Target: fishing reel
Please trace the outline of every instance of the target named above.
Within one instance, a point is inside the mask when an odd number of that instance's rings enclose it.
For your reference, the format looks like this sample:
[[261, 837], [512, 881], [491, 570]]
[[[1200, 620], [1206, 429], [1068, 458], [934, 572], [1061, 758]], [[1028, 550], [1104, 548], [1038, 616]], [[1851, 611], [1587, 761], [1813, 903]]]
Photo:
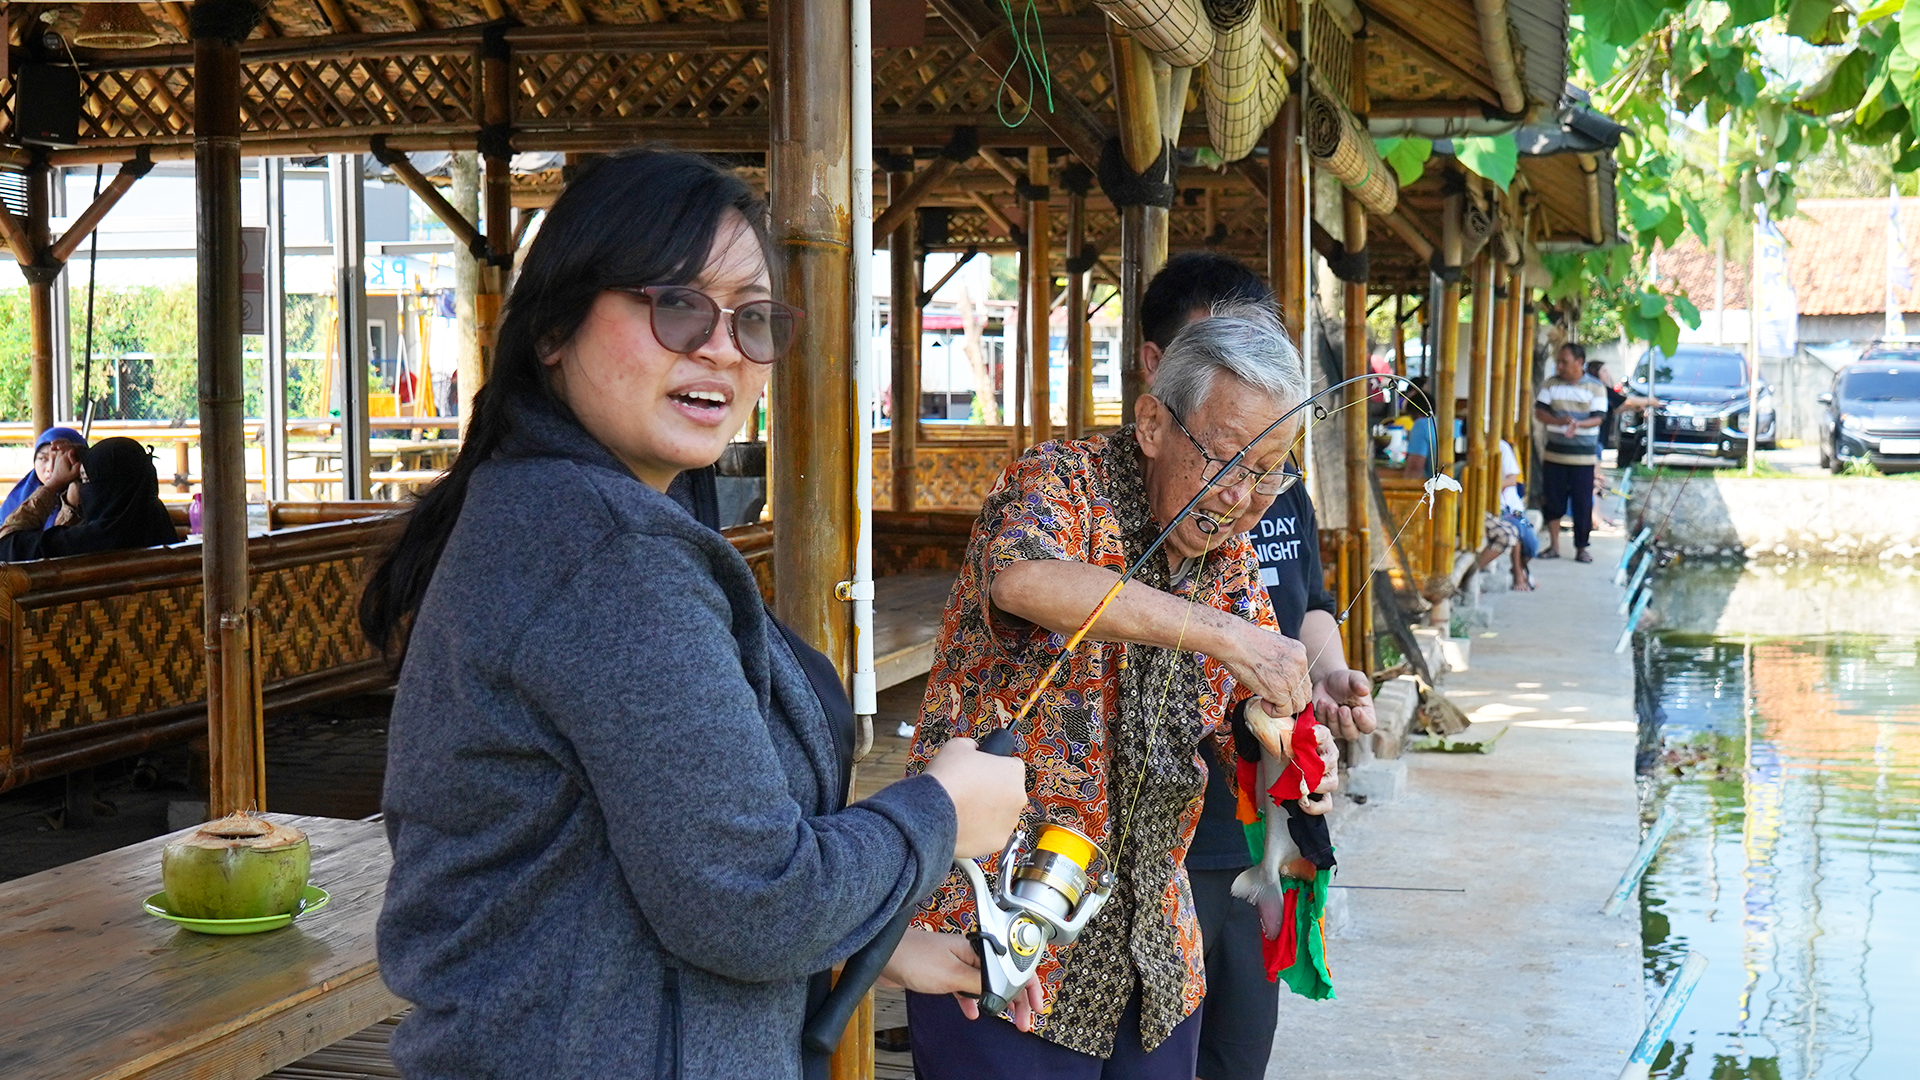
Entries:
[[969, 937], [981, 962], [980, 1005], [989, 1013], [1001, 1013], [1034, 973], [1048, 944], [1070, 945], [1105, 904], [1116, 882], [1103, 851], [1090, 839], [1070, 827], [1049, 823], [1041, 825], [1035, 844], [1028, 850], [1024, 831], [1016, 829], [1000, 856], [998, 888], [990, 888], [979, 865], [972, 859], [954, 860], [970, 880], [980, 925]]

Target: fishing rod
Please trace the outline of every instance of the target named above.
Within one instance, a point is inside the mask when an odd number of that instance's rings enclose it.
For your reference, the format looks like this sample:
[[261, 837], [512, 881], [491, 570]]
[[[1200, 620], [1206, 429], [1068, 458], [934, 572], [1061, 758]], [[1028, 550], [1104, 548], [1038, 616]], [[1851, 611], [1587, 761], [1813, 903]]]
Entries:
[[[974, 890], [982, 928], [973, 936], [982, 971], [981, 1006], [990, 1013], [1004, 1010], [1010, 996], [1033, 975], [1048, 943], [1070, 943], [1099, 909], [1114, 884], [1111, 869], [1090, 875], [1093, 864], [1106, 858], [1096, 843], [1074, 830], [1049, 823], [1035, 840], [1032, 866], [1010, 869], [1027, 852], [1021, 831], [1016, 830], [1002, 854], [999, 888], [990, 894], [974, 860], [957, 860]], [[1268, 435], [1311, 406], [1316, 420], [1331, 415], [1318, 399], [1350, 386], [1374, 381], [1402, 384], [1416, 394], [1422, 393], [1413, 381], [1399, 375], [1371, 373], [1342, 380], [1306, 397], [1259, 432], [1217, 470], [1122, 573], [1067, 640], [1010, 720], [976, 738], [982, 752], [1009, 757], [1017, 750], [1016, 728], [1027, 718], [1046, 688], [1114, 599], [1199, 505]], [[853, 1012], [886, 967], [918, 908], [917, 900], [906, 903], [876, 937], [847, 959], [833, 988], [804, 1026], [803, 1043], [810, 1051], [832, 1053]], [[1211, 538], [1227, 522], [1202, 514], [1200, 530]], [[990, 919], [998, 924], [994, 933], [987, 928]]]

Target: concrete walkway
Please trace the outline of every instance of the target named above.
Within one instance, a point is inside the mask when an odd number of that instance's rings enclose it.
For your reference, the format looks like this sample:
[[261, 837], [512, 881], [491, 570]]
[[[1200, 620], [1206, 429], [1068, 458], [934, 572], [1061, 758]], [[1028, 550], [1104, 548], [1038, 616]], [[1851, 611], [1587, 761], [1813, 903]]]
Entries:
[[1471, 670], [1444, 676], [1442, 689], [1474, 719], [1476, 735], [1505, 728], [1490, 754], [1409, 753], [1407, 794], [1386, 804], [1347, 807], [1334, 826], [1341, 866], [1338, 885], [1464, 890], [1460, 892], [1343, 890], [1344, 916], [1329, 946], [1338, 1001], [1319, 1003], [1285, 997], [1269, 1078], [1329, 1077], [1433, 1080], [1548, 1077], [1558, 1080], [1614, 1080], [1638, 1037], [1644, 1016], [1637, 902], [1615, 919], [1597, 914], [1639, 843], [1633, 761], [1635, 730], [1630, 654], [1612, 653], [1623, 621], [1611, 577], [1624, 540], [1613, 528], [1593, 538], [1593, 565], [1565, 559], [1535, 563], [1536, 592], [1490, 595], [1493, 621], [1472, 640]]

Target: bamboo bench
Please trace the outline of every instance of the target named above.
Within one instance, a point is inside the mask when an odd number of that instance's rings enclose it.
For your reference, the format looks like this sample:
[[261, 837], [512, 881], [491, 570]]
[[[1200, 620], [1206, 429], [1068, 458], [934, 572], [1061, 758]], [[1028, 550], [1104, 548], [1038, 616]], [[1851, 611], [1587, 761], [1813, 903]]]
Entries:
[[[166, 547], [0, 565], [0, 611], [7, 623], [0, 645], [0, 700], [6, 727], [0, 750], [0, 790], [77, 770], [196, 736], [206, 730], [201, 553], [197, 543]], [[357, 520], [284, 529], [249, 538], [248, 552], [261, 649], [262, 700], [268, 709], [289, 708], [391, 685], [388, 663], [367, 644], [356, 623], [356, 609], [367, 560], [386, 542], [386, 525], [378, 520]]]

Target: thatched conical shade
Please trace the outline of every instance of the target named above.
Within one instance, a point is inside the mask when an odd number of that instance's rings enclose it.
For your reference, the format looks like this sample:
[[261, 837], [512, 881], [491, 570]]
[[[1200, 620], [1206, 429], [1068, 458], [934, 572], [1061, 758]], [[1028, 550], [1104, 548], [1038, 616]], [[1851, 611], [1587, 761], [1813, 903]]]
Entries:
[[83, 13], [79, 25], [72, 38], [73, 44], [84, 47], [111, 49], [134, 49], [150, 47], [161, 43], [161, 36], [136, 3], [111, 3], [93, 2], [82, 5]]

